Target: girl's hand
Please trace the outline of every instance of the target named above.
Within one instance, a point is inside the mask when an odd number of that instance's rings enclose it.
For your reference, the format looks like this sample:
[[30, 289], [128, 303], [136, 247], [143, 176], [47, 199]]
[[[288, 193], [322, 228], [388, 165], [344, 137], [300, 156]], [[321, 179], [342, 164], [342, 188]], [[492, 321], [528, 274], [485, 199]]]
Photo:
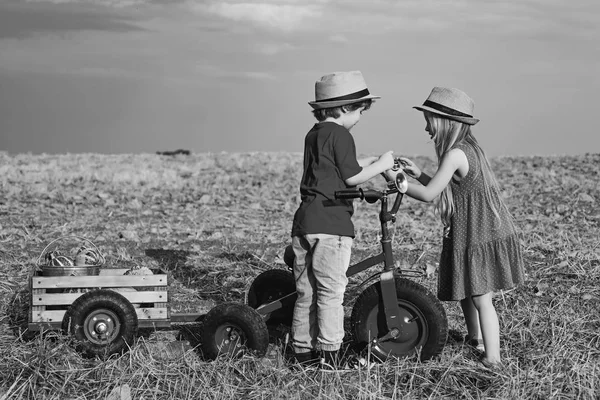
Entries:
[[405, 157], [399, 157], [400, 164], [403, 170], [406, 174], [407, 175], [415, 179], [418, 179], [421, 175], [421, 171], [417, 165], [411, 160]]

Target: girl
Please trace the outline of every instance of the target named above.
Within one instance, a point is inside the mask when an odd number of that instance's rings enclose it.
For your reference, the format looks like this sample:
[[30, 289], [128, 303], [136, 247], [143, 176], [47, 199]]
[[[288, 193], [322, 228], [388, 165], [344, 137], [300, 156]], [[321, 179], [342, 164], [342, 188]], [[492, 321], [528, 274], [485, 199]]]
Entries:
[[500, 196], [498, 185], [485, 154], [470, 130], [479, 120], [473, 117], [474, 101], [462, 91], [455, 89], [435, 87], [423, 105], [414, 107], [424, 113], [427, 131], [434, 143], [439, 165], [433, 178], [422, 172], [410, 159], [400, 158], [405, 173], [418, 181], [421, 185], [409, 183], [407, 195], [421, 201], [430, 202], [439, 195], [438, 209], [444, 228], [443, 245], [441, 254], [438, 287], [438, 298], [444, 301], [460, 301], [467, 327], [466, 342], [485, 352], [481, 362], [488, 368], [499, 367], [501, 362], [498, 318], [492, 300], [493, 291], [511, 288], [523, 282], [523, 264], [518, 237], [508, 211]]

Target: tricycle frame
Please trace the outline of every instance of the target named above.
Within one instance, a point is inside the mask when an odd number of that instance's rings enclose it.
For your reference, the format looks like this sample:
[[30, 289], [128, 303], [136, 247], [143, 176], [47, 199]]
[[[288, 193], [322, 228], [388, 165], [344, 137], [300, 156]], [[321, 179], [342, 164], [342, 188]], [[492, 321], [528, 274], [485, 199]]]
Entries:
[[[361, 198], [370, 203], [381, 200], [381, 210], [379, 216], [381, 226], [382, 236], [380, 242], [383, 250], [378, 254], [367, 258], [357, 263], [350, 266], [346, 272], [346, 276], [350, 277], [379, 264], [383, 263], [383, 270], [375, 275], [367, 279], [363, 284], [381, 275], [384, 275], [386, 281], [391, 281], [391, 291], [389, 285], [382, 285], [382, 292], [384, 296], [384, 304], [389, 310], [393, 310], [397, 306], [395, 290], [393, 287], [393, 272], [391, 277], [389, 273], [394, 271], [394, 262], [392, 244], [392, 239], [387, 222], [395, 222], [395, 216], [400, 206], [403, 196], [396, 188], [390, 185], [387, 190], [382, 191], [357, 189], [336, 192], [336, 197], [339, 195], [345, 198]], [[256, 309], [262, 315], [267, 315], [296, 300], [297, 294], [294, 292], [268, 303], [262, 305]], [[391, 210], [388, 210], [388, 195], [398, 193]], [[291, 269], [294, 266], [288, 265]], [[289, 251], [289, 247], [285, 251]]]

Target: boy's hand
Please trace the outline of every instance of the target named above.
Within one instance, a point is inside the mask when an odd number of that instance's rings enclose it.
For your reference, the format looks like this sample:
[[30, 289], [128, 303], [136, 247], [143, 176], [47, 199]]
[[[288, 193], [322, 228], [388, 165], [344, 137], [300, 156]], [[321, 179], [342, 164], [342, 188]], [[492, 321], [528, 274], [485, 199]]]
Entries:
[[401, 167], [406, 174], [407, 175], [415, 179], [418, 179], [421, 175], [421, 171], [417, 165], [411, 160], [407, 158], [403, 157], [399, 157], [399, 159]]
[[380, 156], [378, 160], [378, 161], [381, 165], [381, 166], [384, 171], [393, 168], [394, 164], [394, 162], [393, 151], [388, 151]]
[[392, 181], [391, 182], [395, 181], [397, 175], [403, 171], [400, 169], [395, 170], [393, 169], [388, 169], [381, 174], [385, 179], [388, 182]]

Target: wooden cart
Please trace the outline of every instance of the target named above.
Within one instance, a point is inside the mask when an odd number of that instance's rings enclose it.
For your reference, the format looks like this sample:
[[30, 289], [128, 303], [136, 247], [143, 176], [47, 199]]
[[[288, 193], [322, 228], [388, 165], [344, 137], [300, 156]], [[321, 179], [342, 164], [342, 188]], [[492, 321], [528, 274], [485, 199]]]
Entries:
[[223, 353], [236, 353], [249, 348], [258, 356], [265, 355], [269, 340], [268, 331], [262, 315], [247, 305], [236, 303], [221, 303], [205, 314], [171, 312], [169, 300], [169, 274], [161, 270], [152, 270], [153, 275], [124, 275], [129, 269], [101, 268], [98, 275], [80, 276], [43, 276], [41, 271], [34, 271], [29, 282], [31, 292], [28, 328], [32, 331], [52, 330], [65, 332], [74, 338], [77, 350], [86, 356], [102, 358], [125, 351], [132, 346], [139, 328], [166, 329], [172, 328], [173, 324], [202, 323], [201, 351], [205, 358], [214, 359]]
[[[172, 324], [195, 323], [202, 321], [201, 350], [206, 358], [213, 359], [223, 353], [234, 354], [249, 348], [259, 355], [266, 353], [269, 337], [268, 331], [262, 315], [248, 305], [235, 303], [221, 303], [205, 314], [183, 313], [171, 313], [169, 291], [170, 276], [165, 270], [136, 267], [130, 269], [116, 268], [106, 268], [106, 260], [90, 240], [74, 236], [66, 236], [54, 240], [43, 250], [38, 260], [37, 268], [32, 272], [29, 282], [31, 296], [28, 320], [29, 331], [59, 330], [73, 337], [77, 349], [84, 355], [104, 357], [124, 351], [131, 347], [139, 328], [164, 329], [172, 328]], [[58, 243], [62, 240], [74, 240], [86, 243], [76, 253], [80, 261], [74, 263], [64, 250], [58, 250]], [[95, 262], [85, 263], [87, 259]]]

